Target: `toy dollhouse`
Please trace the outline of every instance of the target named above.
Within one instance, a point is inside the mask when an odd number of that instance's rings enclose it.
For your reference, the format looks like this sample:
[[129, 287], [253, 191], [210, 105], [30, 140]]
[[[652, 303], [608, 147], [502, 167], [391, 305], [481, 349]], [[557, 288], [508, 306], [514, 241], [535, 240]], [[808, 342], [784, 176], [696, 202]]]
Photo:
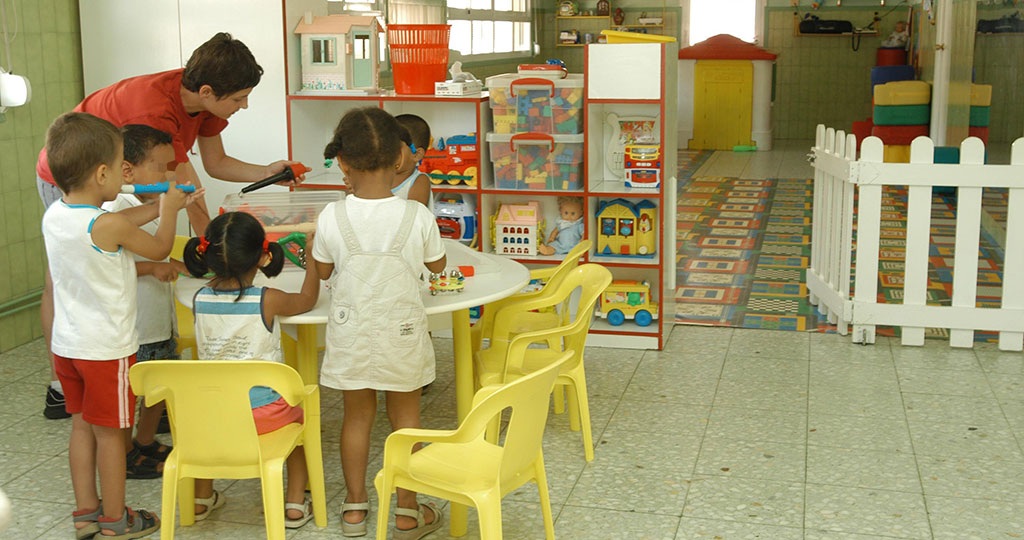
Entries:
[[625, 199], [619, 198], [600, 203], [597, 212], [598, 233], [597, 253], [602, 256], [641, 257], [651, 258], [656, 254], [657, 234], [656, 228], [658, 223], [657, 208], [653, 201], [643, 200], [633, 203]]
[[381, 23], [377, 17], [341, 15], [313, 16], [309, 11], [293, 30], [300, 40], [302, 83], [300, 93], [339, 94], [375, 94], [379, 86], [379, 35], [381, 31]]
[[500, 255], [520, 255], [535, 256], [537, 252], [538, 229], [540, 222], [539, 202], [534, 201], [523, 204], [502, 204], [497, 213], [495, 223], [495, 252]]

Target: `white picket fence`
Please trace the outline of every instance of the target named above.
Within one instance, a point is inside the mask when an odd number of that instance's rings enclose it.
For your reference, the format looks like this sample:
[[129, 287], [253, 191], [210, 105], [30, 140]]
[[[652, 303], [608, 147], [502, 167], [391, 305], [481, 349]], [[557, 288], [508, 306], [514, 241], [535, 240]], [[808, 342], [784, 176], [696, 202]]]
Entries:
[[[960, 164], [934, 164], [934, 144], [928, 137], [918, 137], [911, 146], [911, 163], [883, 163], [883, 143], [874, 136], [862, 141], [861, 158], [857, 161], [855, 136], [819, 125], [812, 153], [815, 172], [811, 261], [806, 278], [811, 300], [845, 336], [849, 332], [848, 325], [853, 324], [853, 342], [874, 344], [876, 325], [901, 327], [902, 345], [923, 345], [925, 328], [949, 328], [952, 347], [973, 347], [975, 330], [998, 331], [1000, 350], [1024, 351], [1024, 137], [1013, 142], [1010, 165], [984, 165], [985, 147], [979, 138], [969, 138], [960, 145]], [[984, 188], [1009, 188], [1001, 303], [999, 308], [976, 307], [979, 245], [982, 214], [982, 194]], [[926, 305], [932, 190], [936, 185], [957, 187], [955, 244], [951, 306]], [[908, 194], [903, 303], [877, 303], [877, 294], [883, 186], [907, 186]], [[857, 194], [857, 233], [854, 252], [853, 222], [855, 189]], [[852, 299], [850, 285], [851, 263], [856, 262]]]

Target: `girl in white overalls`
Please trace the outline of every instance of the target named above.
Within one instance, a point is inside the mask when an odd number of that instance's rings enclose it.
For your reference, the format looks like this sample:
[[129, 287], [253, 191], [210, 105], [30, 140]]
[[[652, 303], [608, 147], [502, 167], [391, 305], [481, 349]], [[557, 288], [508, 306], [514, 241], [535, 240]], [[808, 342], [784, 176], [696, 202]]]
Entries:
[[[434, 379], [434, 355], [427, 329], [427, 319], [420, 297], [422, 289], [418, 276], [425, 271], [440, 272], [446, 267], [445, 254], [434, 216], [420, 203], [398, 199], [390, 192], [391, 182], [402, 161], [402, 129], [394, 118], [377, 107], [349, 111], [341, 120], [324, 154], [328, 159], [336, 159], [352, 192], [345, 199], [328, 205], [319, 217], [311, 256], [321, 279], [330, 280], [331, 304], [327, 328], [326, 352], [321, 371], [321, 385], [343, 391], [344, 415], [341, 437], [342, 466], [348, 492], [342, 507], [342, 532], [347, 536], [365, 536], [369, 510], [366, 477], [370, 434], [376, 408], [376, 391], [386, 391], [388, 416], [394, 429], [419, 427], [420, 389]], [[398, 489], [395, 539], [418, 539], [440, 527], [442, 516], [435, 504], [417, 505], [415, 492]]]

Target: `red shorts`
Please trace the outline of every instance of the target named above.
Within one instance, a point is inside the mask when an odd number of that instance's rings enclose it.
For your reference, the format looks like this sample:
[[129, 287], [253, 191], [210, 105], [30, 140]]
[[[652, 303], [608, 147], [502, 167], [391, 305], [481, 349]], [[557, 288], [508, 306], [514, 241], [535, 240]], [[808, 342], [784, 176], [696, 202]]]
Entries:
[[128, 428], [133, 427], [136, 395], [131, 391], [128, 372], [137, 359], [134, 354], [129, 357], [113, 360], [76, 360], [54, 355], [56, 372], [64, 390], [66, 411], [71, 414], [81, 413], [84, 420], [93, 425], [116, 428]]
[[283, 397], [276, 401], [266, 405], [252, 409], [254, 420], [258, 435], [260, 435], [274, 431], [291, 423], [302, 423], [303, 419], [303, 409], [298, 406], [290, 406]]

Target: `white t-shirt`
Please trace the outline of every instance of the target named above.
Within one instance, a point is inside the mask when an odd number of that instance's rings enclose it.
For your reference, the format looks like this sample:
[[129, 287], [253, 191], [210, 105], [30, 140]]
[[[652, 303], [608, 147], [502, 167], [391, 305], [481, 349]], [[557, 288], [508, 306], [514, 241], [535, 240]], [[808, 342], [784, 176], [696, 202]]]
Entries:
[[[174, 310], [171, 283], [163, 283], [152, 275], [138, 276], [137, 299], [138, 305], [137, 318], [138, 339], [140, 344], [151, 344], [168, 340], [172, 336]], [[111, 212], [115, 212], [144, 204], [133, 194], [120, 194], [115, 200], [104, 203], [103, 208]], [[155, 235], [159, 225], [159, 218], [139, 227], [150, 234]], [[168, 258], [158, 261], [151, 260], [136, 254], [132, 254], [136, 262], [168, 262]]]
[[136, 269], [131, 256], [123, 247], [114, 252], [103, 251], [92, 242], [91, 231], [94, 221], [106, 212], [98, 207], [83, 205], [70, 205], [59, 199], [47, 209], [42, 220], [42, 228], [50, 273], [54, 288], [54, 317], [51, 348], [54, 354], [67, 358], [85, 360], [114, 360], [129, 357], [138, 351], [138, 343], [136, 327]]
[[[406, 201], [393, 196], [382, 199], [362, 199], [348, 194], [345, 198], [348, 216], [360, 245], [364, 251], [384, 251], [391, 247], [406, 208]], [[425, 206], [417, 205], [417, 214], [402, 254], [413, 269], [425, 269], [423, 265], [441, 259], [445, 254], [444, 248], [434, 215]], [[329, 203], [319, 215], [312, 253], [315, 260], [325, 263], [342, 264], [349, 255], [338, 226], [335, 214], [336, 203]]]

